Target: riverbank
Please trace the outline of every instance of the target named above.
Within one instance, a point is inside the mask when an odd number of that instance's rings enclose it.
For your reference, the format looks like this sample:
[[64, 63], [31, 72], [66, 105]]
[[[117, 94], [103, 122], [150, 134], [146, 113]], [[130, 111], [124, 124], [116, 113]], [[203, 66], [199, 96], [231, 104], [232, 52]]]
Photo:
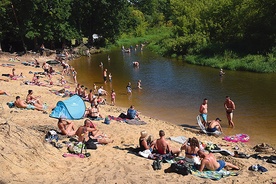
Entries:
[[[55, 182], [64, 183], [82, 182], [97, 183], [186, 183], [214, 183], [209, 179], [203, 179], [193, 175], [184, 176], [173, 173], [164, 173], [170, 164], [164, 163], [161, 170], [155, 171], [151, 168], [152, 160], [146, 159], [133, 154], [128, 151], [130, 147], [137, 147], [140, 131], [145, 130], [156, 138], [158, 137], [158, 131], [163, 129], [168, 137], [185, 136], [186, 138], [196, 136], [201, 142], [212, 142], [218, 144], [222, 148], [234, 152], [233, 147], [238, 147], [240, 152], [248, 154], [253, 154], [256, 152], [246, 143], [233, 143], [222, 140], [222, 137], [207, 136], [196, 131], [189, 131], [185, 130], [181, 127], [168, 122], [162, 121], [145, 116], [141, 113], [141, 119], [147, 123], [146, 125], [129, 125], [125, 123], [112, 120], [110, 125], [103, 124], [101, 121], [94, 121], [101, 130], [114, 139], [113, 143], [103, 146], [99, 146], [98, 150], [88, 150], [91, 156], [83, 159], [77, 158], [63, 158], [62, 154], [67, 152], [65, 144], [62, 149], [57, 149], [50, 144], [44, 141], [45, 134], [38, 130], [44, 127], [56, 127], [57, 120], [49, 117], [51, 111], [49, 108], [47, 114], [37, 111], [8, 108], [7, 102], [14, 101], [16, 96], [20, 96], [24, 99], [29, 89], [33, 90], [35, 95], [40, 95], [42, 101], [51, 106], [55, 106], [58, 101], [66, 99], [54, 94], [49, 90], [60, 90], [63, 86], [57, 86], [58, 82], [61, 76], [58, 74], [53, 76], [53, 81], [55, 85], [51, 87], [33, 86], [22, 84], [26, 80], [31, 80], [34, 72], [42, 72], [42, 68], [35, 68], [31, 66], [24, 66], [21, 62], [34, 60], [29, 57], [20, 57], [18, 62], [9, 62], [9, 57], [0, 57], [0, 74], [10, 74], [13, 67], [16, 69], [16, 73], [23, 73], [25, 78], [18, 80], [0, 81], [1, 89], [6, 91], [10, 96], [1, 95], [0, 99], [2, 103], [1, 114], [0, 144], [1, 152], [0, 163], [2, 167], [2, 171], [0, 177], [1, 182], [6, 183], [29, 183], [33, 182], [42, 183], [51, 183]], [[246, 159], [236, 158], [229, 156], [225, 157], [218, 153], [216, 153], [217, 158], [222, 158], [240, 167], [239, 176], [232, 176], [223, 178], [218, 182], [229, 183], [271, 183], [276, 181], [276, 176], [275, 165], [253, 158]], [[116, 117], [127, 109], [115, 106], [103, 105], [100, 108], [102, 116], [112, 115]], [[267, 168], [269, 171], [262, 174], [258, 172], [248, 171], [248, 167], [254, 164], [259, 164]], [[37, 59], [41, 63], [54, 58], [39, 57]], [[180, 147], [181, 144], [168, 140], [173, 147]], [[83, 119], [74, 121], [77, 126], [83, 125]], [[69, 91], [74, 91], [74, 85], [69, 83], [68, 88]], [[56, 71], [61, 72], [61, 66], [53, 66]], [[47, 78], [42, 76], [41, 81], [47, 83]], [[11, 64], [15, 66], [5, 66], [1, 64]], [[8, 79], [2, 75], [0, 79]], [[265, 156], [270, 154], [259, 154]], [[86, 103], [87, 108], [90, 105]], [[184, 152], [180, 154], [184, 156]]]

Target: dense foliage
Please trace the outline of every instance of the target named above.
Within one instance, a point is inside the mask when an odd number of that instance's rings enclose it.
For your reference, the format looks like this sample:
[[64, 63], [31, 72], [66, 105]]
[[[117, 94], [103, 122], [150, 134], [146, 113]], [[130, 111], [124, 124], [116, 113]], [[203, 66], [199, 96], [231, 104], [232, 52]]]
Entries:
[[[124, 39], [133, 37], [137, 41], [146, 41], [150, 43], [149, 47], [158, 51], [161, 55], [186, 57], [189, 61], [193, 63], [190, 59], [195, 57], [201, 60], [207, 57], [216, 58], [220, 56], [224, 57], [225, 53], [232, 53], [233, 59], [250, 55], [254, 55], [258, 54], [268, 58], [264, 59], [263, 61], [275, 62], [276, 22], [276, 4], [274, 0], [111, 0], [8, 0], [2, 0], [0, 3], [0, 40], [3, 50], [9, 50], [11, 45], [17, 49], [33, 49], [38, 47], [43, 42], [46, 47], [61, 47], [62, 44], [70, 44], [71, 39], [75, 39], [79, 42], [85, 37], [90, 38], [95, 33], [101, 35], [103, 39], [102, 46], [109, 44], [113, 44], [121, 38], [118, 44], [122, 43]], [[206, 63], [196, 63], [204, 65]]]

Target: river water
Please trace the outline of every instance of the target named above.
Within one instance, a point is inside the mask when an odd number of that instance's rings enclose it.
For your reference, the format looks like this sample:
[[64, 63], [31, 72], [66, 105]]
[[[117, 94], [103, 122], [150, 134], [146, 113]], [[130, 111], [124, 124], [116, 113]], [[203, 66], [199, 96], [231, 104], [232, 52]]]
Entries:
[[[196, 117], [199, 113], [199, 108], [204, 98], [208, 98], [208, 121], [218, 117], [222, 120], [221, 124], [226, 135], [232, 135], [240, 133], [244, 133], [250, 135], [250, 144], [256, 144], [264, 142], [276, 146], [276, 74], [264, 74], [236, 71], [226, 71], [225, 76], [219, 77], [219, 69], [214, 68], [191, 65], [179, 60], [173, 60], [159, 56], [149, 51], [138, 49], [129, 53], [125, 53], [120, 50], [115, 50], [108, 53], [104, 53], [93, 55], [89, 58], [83, 57], [69, 63], [78, 71], [77, 78], [79, 83], [85, 85], [88, 89], [92, 89], [94, 83], [98, 86], [103, 86], [109, 93], [113, 88], [116, 93], [116, 105], [127, 108], [132, 105], [143, 114], [155, 118], [174, 123], [174, 124], [192, 128], [198, 128], [196, 121]], [[236, 109], [234, 112], [234, 118], [235, 128], [228, 128], [228, 124], [223, 105], [227, 94], [236, 103]], [[112, 73], [112, 82], [103, 83], [102, 73], [105, 68]], [[132, 95], [127, 95], [126, 90], [126, 84], [131, 81], [133, 91]], [[136, 68], [131, 64], [135, 61], [139, 61], [140, 67]], [[141, 79], [142, 89], [137, 89], [137, 81]], [[110, 97], [108, 96], [106, 101], [110, 102]], [[103, 69], [99, 66], [102, 61]], [[108, 61], [108, 54], [110, 58]]]

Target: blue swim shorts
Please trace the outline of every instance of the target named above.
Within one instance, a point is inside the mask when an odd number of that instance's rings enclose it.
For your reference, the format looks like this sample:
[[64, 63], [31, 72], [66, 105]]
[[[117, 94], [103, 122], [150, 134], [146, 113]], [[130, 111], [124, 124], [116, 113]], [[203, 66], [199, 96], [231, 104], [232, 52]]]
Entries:
[[30, 104], [28, 104], [26, 108], [29, 109], [30, 109], [34, 110], [35, 108], [36, 107]]
[[220, 166], [216, 171], [219, 171], [224, 168], [226, 164], [225, 161], [221, 160], [216, 161], [218, 162]]
[[207, 122], [207, 114], [200, 114], [201, 118], [206, 122]]

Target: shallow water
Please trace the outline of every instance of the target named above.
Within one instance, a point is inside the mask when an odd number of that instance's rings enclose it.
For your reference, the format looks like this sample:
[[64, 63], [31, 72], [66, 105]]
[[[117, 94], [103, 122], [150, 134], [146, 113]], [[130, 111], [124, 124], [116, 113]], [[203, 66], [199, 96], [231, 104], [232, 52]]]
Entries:
[[[188, 64], [182, 61], [173, 60], [161, 57], [147, 50], [142, 51], [139, 49], [130, 53], [124, 53], [119, 50], [93, 55], [89, 58], [83, 57], [70, 63], [78, 72], [77, 78], [79, 83], [84, 85], [90, 89], [95, 82], [99, 86], [103, 85], [105, 89], [109, 92], [114, 89], [116, 93], [116, 105], [126, 107], [133, 105], [143, 114], [155, 118], [171, 122], [175, 124], [193, 128], [197, 128], [196, 117], [199, 113], [199, 107], [205, 97], [208, 99], [208, 120], [214, 119], [219, 116], [222, 120], [222, 125], [225, 135], [231, 135], [239, 133], [244, 133], [250, 135], [250, 143], [255, 144], [263, 142], [276, 146], [276, 115], [275, 111], [276, 107], [276, 74], [260, 74], [247, 72], [233, 71], [225, 71], [226, 75], [220, 78], [218, 74], [219, 70], [207, 67], [196, 66]], [[226, 95], [230, 96], [237, 106], [234, 114], [235, 129], [228, 128], [228, 125], [223, 105]], [[112, 82], [103, 83], [102, 69], [99, 65], [102, 61], [106, 69], [112, 73]], [[133, 91], [132, 95], [126, 95], [126, 84], [131, 81]], [[132, 64], [133, 61], [140, 61], [140, 68], [134, 68]], [[138, 79], [142, 80], [142, 88], [140, 91], [136, 86]], [[106, 98], [110, 103], [110, 96]], [[112, 58], [108, 61], [108, 55]]]

